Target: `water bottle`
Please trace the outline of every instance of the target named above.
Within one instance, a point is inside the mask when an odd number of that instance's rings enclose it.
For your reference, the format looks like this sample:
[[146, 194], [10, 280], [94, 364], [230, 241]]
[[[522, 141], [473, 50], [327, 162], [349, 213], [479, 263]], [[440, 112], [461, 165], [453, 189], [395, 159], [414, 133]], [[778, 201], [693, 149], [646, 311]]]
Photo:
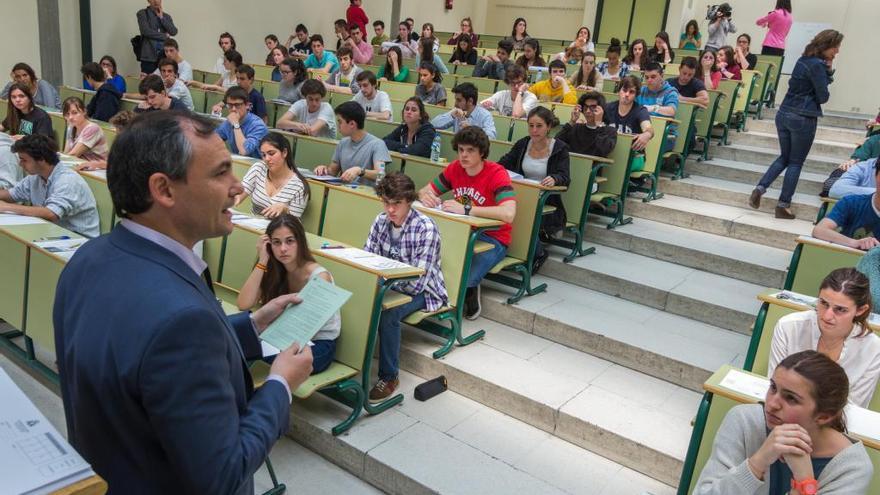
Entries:
[[434, 162], [438, 162], [440, 158], [441, 142], [441, 138], [439, 134], [437, 134], [434, 139], [431, 146], [431, 150], [430, 159]]
[[385, 176], [385, 170], [386, 166], [385, 162], [380, 162], [377, 167], [376, 170], [377, 172], [376, 183], [380, 182]]

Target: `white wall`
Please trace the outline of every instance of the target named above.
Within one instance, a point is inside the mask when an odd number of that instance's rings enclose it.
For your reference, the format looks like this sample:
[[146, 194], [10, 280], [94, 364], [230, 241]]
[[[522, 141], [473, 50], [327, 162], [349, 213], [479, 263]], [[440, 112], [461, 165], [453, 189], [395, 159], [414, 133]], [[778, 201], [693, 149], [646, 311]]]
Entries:
[[0, 17], [0, 31], [6, 41], [3, 48], [0, 52], [0, 79], [4, 86], [12, 67], [19, 62], [27, 62], [36, 72], [40, 78], [40, 62], [38, 29], [37, 6], [35, 1], [17, 2], [15, 7], [16, 11], [15, 15], [11, 15], [10, 9], [3, 9], [4, 13]]

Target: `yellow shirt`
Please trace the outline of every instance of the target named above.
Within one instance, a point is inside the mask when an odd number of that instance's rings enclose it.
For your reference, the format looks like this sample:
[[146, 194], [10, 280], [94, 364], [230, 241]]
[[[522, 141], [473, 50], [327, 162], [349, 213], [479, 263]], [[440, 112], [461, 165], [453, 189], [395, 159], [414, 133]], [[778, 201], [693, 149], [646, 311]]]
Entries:
[[569, 85], [570, 91], [563, 95], [563, 86], [561, 85], [557, 88], [552, 88], [551, 80], [547, 79], [548, 80], [543, 80], [532, 85], [529, 90], [531, 92], [541, 101], [546, 101], [559, 102], [567, 104], [577, 104], [577, 93]]

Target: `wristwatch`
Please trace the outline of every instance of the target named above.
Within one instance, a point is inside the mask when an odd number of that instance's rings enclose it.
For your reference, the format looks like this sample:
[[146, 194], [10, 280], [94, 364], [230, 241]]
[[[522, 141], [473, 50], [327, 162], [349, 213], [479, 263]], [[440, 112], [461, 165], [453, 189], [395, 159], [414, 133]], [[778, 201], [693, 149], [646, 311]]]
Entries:
[[808, 478], [801, 481], [796, 481], [792, 478], [791, 485], [791, 489], [796, 490], [802, 495], [816, 495], [818, 490], [818, 482], [813, 478]]
[[469, 203], [465, 204], [464, 205], [464, 214], [468, 216], [469, 216], [472, 208], [472, 205]]
[[232, 128], [236, 129], [240, 129], [241, 126], [240, 123], [236, 123], [231, 125], [234, 127]]
[[363, 168], [362, 167], [359, 173], [358, 172], [358, 177], [363, 177], [365, 175], [365, 171], [367, 171]]

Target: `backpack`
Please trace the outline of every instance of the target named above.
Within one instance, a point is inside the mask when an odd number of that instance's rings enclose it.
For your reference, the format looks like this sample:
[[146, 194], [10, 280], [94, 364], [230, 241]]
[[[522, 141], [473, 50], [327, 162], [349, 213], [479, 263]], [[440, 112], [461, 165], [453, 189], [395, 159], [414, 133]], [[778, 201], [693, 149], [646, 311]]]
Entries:
[[141, 60], [141, 52], [143, 41], [143, 37], [139, 34], [129, 39], [136, 58], [139, 63]]

